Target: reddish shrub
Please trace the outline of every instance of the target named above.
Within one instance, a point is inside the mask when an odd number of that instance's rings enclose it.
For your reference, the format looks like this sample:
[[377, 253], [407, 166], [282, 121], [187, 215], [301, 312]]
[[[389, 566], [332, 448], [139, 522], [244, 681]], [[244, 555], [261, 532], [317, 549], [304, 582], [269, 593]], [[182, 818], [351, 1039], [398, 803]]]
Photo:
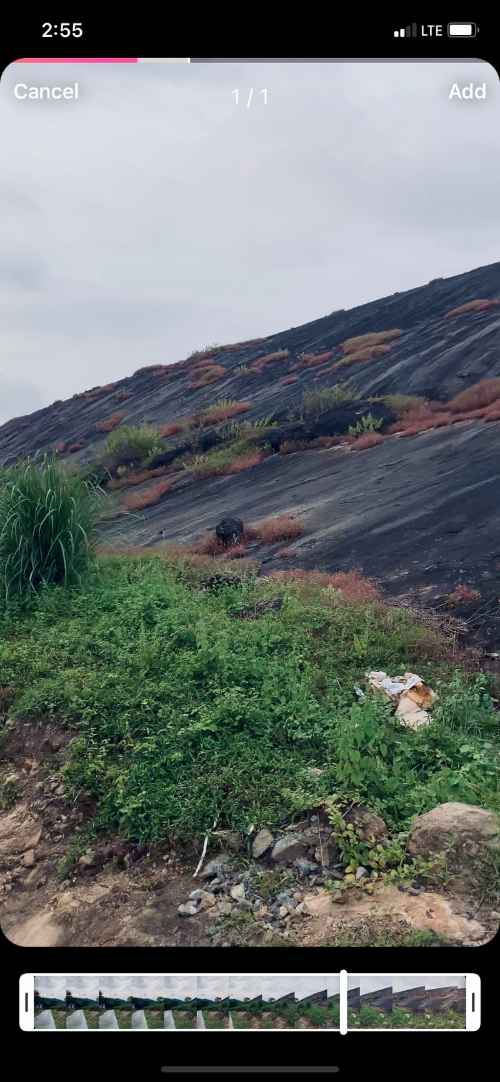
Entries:
[[298, 382], [298, 377], [291, 375], [282, 379], [281, 384], [282, 386], [289, 385], [293, 384]]
[[201, 353], [194, 353], [188, 360], [190, 363], [190, 369], [195, 370], [205, 367], [211, 363], [211, 359], [222, 351], [218, 348], [215, 349], [210, 349]]
[[352, 602], [373, 602], [381, 600], [381, 596], [379, 591], [375, 584], [369, 579], [362, 576], [360, 572], [353, 570], [346, 572], [338, 572], [333, 574], [329, 585], [340, 591], [345, 599]]
[[57, 454], [63, 454], [66, 448], [66, 442], [64, 441], [60, 441], [55, 444], [54, 448], [54, 452]]
[[67, 450], [70, 454], [76, 453], [84, 448], [84, 442], [75, 442], [68, 445]]
[[488, 406], [500, 399], [500, 377], [482, 380], [454, 396], [446, 406], [452, 413], [456, 413]]
[[134, 377], [146, 374], [153, 374], [164, 371], [169, 367], [161, 364], [152, 364], [154, 365], [145, 366], [135, 371], [133, 374]]
[[221, 558], [225, 560], [238, 559], [242, 559], [246, 554], [247, 550], [245, 544], [241, 543], [242, 544], [235, 545], [223, 551]]
[[205, 425], [217, 424], [223, 421], [246, 412], [251, 408], [249, 402], [235, 402], [225, 405], [217, 405], [217, 403], [203, 411], [198, 419]]
[[479, 591], [465, 584], [458, 584], [456, 588], [447, 596], [446, 603], [447, 607], [454, 607], [460, 605], [472, 604], [478, 602], [481, 596]]
[[202, 388], [212, 383], [217, 381], [222, 377], [226, 375], [226, 369], [220, 365], [208, 365], [198, 372], [194, 373], [196, 375], [196, 379], [189, 385], [189, 390], [194, 390]]
[[264, 369], [268, 365], [287, 359], [289, 355], [289, 350], [287, 349], [276, 351], [258, 358], [252, 363], [251, 368], [254, 371], [260, 374]]
[[231, 474], [237, 474], [260, 464], [268, 455], [263, 451], [251, 451], [235, 459], [224, 469], [224, 473]]
[[95, 427], [97, 432], [107, 433], [119, 426], [125, 417], [125, 413], [114, 413], [109, 418], [96, 422]]
[[123, 390], [119, 390], [115, 395], [115, 399], [118, 401], [124, 401], [129, 399], [131, 395], [127, 392]]
[[159, 435], [163, 438], [167, 438], [175, 435], [180, 432], [182, 427], [179, 423], [172, 422], [158, 427]]
[[369, 361], [390, 351], [391, 345], [375, 345], [349, 352], [344, 358], [332, 365], [330, 371], [334, 371], [352, 363], [361, 363]]
[[490, 422], [500, 420], [500, 403], [497, 407], [493, 407], [488, 410], [484, 418], [485, 422]]
[[224, 551], [224, 547], [215, 535], [208, 534], [191, 544], [188, 549], [191, 553], [199, 555], [214, 556], [222, 554]]
[[344, 354], [356, 354], [367, 349], [387, 343], [400, 336], [402, 332], [398, 329], [384, 331], [374, 332], [352, 337], [346, 340], [341, 344], [341, 348]]
[[426, 416], [424, 415], [415, 417], [411, 414], [389, 426], [387, 430], [387, 434], [398, 434], [401, 436], [412, 436], [425, 431], [435, 428], [445, 427], [452, 423], [452, 415], [448, 412], [430, 413]]
[[495, 408], [493, 404], [493, 407], [481, 407], [483, 408], [469, 410], [459, 414], [451, 415], [451, 423], [467, 420], [471, 420], [485, 417], [488, 413], [490, 408]]
[[127, 495], [124, 500], [124, 509], [131, 511], [141, 510], [150, 506], [157, 504], [160, 500], [172, 487], [172, 481], [160, 482], [141, 493]]
[[289, 569], [291, 570], [273, 572], [270, 577], [284, 581], [294, 581], [309, 586], [324, 588], [332, 588], [340, 593], [345, 601], [355, 603], [374, 603], [382, 600], [379, 590], [372, 581], [364, 577], [357, 571], [331, 573], [316, 571], [309, 571], [301, 569]]
[[259, 540], [266, 544], [273, 544], [278, 541], [285, 540], [294, 540], [299, 537], [304, 533], [304, 525], [299, 519], [295, 519], [290, 515], [284, 514], [257, 523], [245, 530], [245, 537], [248, 539], [254, 539]]
[[450, 318], [473, 312], [488, 310], [491, 307], [500, 305], [500, 298], [494, 299], [476, 299], [457, 307], [445, 313], [445, 318]]
[[384, 437], [378, 433], [373, 432], [364, 434], [356, 438], [355, 439], [352, 445], [353, 450], [365, 450], [384, 442]]
[[315, 367], [326, 363], [334, 354], [333, 349], [319, 354], [302, 354], [300, 358], [303, 366], [307, 368]]
[[297, 555], [297, 550], [291, 547], [287, 547], [278, 551], [276, 554], [277, 557], [285, 559], [291, 558]]

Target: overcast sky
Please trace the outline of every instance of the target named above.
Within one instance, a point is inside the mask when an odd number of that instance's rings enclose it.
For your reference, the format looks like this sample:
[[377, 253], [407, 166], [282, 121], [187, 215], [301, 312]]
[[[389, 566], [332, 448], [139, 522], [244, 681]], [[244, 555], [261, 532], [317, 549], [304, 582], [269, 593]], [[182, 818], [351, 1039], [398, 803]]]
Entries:
[[[88, 387], [116, 380], [147, 364], [172, 362], [205, 345], [265, 335], [358, 304], [498, 260], [495, 232], [500, 164], [498, 76], [490, 65], [457, 63], [272, 65], [10, 65], [0, 82], [0, 123], [2, 132], [0, 286], [1, 331], [0, 370], [0, 423]], [[79, 81], [79, 101], [15, 100], [14, 84], [67, 85]], [[486, 82], [487, 100], [449, 101], [451, 86]], [[251, 107], [246, 107], [250, 88], [255, 88]]]

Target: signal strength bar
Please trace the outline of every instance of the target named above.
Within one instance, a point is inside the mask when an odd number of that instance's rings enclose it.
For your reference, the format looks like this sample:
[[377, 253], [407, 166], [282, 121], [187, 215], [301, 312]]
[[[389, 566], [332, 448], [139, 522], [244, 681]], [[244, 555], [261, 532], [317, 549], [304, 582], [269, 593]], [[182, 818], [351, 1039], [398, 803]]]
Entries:
[[397, 38], [416, 38], [418, 35], [418, 29], [417, 24], [413, 23], [405, 28], [398, 29], [393, 32], [393, 36]]

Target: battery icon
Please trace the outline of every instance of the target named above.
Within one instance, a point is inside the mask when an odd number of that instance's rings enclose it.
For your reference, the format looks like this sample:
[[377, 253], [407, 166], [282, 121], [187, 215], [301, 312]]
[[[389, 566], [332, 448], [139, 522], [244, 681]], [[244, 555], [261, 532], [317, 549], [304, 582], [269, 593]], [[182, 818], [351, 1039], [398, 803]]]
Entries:
[[477, 28], [475, 23], [464, 23], [449, 23], [447, 29], [448, 37], [455, 38], [464, 38], [475, 37], [476, 35]]

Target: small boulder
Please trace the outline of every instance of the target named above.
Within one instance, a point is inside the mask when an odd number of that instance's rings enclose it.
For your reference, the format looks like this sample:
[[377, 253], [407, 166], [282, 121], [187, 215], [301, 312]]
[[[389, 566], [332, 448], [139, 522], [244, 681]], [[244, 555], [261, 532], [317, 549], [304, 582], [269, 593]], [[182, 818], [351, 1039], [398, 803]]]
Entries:
[[191, 901], [179, 905], [178, 910], [178, 915], [185, 917], [190, 917], [196, 915], [197, 911], [197, 906], [195, 901]]
[[79, 865], [85, 867], [91, 867], [95, 862], [95, 855], [92, 851], [87, 851], [79, 857], [78, 862]]
[[480, 889], [485, 876], [491, 875], [492, 857], [500, 851], [500, 817], [495, 813], [476, 806], [450, 802], [442, 804], [415, 818], [409, 835], [407, 847], [410, 855], [428, 858], [441, 854], [445, 854], [448, 870], [454, 877], [457, 886], [460, 882], [469, 889]]
[[327, 867], [336, 863], [339, 858], [339, 851], [334, 839], [328, 839], [317, 846], [314, 852], [314, 859], [323, 867]]
[[274, 840], [273, 834], [266, 828], [262, 828], [257, 834], [252, 843], [252, 854], [255, 859], [259, 859], [273, 844]]
[[32, 849], [25, 852], [23, 856], [23, 865], [29, 868], [34, 867], [36, 860], [35, 855], [35, 851]]
[[200, 873], [200, 878], [205, 879], [220, 875], [225, 870], [225, 866], [231, 859], [230, 854], [220, 853], [217, 857], [210, 860], [203, 870]]
[[319, 865], [315, 862], [311, 861], [306, 858], [299, 858], [294, 861], [294, 865], [301, 876], [311, 875], [319, 870]]
[[240, 902], [244, 900], [246, 896], [245, 884], [239, 883], [231, 888], [230, 892], [231, 896], [235, 901]]
[[365, 806], [361, 805], [352, 808], [345, 814], [344, 819], [346, 823], [352, 823], [359, 838], [364, 841], [378, 842], [387, 837], [389, 832], [384, 820]]
[[229, 517], [223, 519], [218, 522], [215, 528], [216, 537], [226, 547], [240, 543], [243, 536], [244, 530], [243, 522], [239, 518], [233, 517]]
[[273, 861], [281, 863], [293, 863], [294, 860], [306, 856], [307, 846], [307, 841], [299, 834], [288, 834], [277, 841], [274, 846], [271, 855]]
[[205, 911], [211, 908], [215, 905], [217, 900], [215, 894], [207, 891], [203, 891], [202, 896], [199, 901], [198, 905], [199, 911]]

